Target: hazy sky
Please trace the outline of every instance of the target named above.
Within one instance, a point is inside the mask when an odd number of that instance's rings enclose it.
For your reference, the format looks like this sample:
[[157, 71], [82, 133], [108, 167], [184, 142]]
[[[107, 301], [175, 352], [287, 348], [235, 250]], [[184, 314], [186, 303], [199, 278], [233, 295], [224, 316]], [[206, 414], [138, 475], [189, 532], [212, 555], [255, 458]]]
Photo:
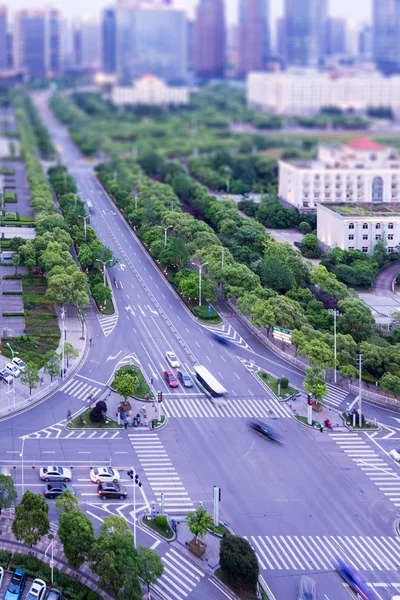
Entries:
[[[22, 8], [35, 8], [49, 6], [57, 7], [66, 17], [81, 16], [87, 15], [92, 16], [98, 15], [103, 7], [113, 4], [113, 0], [67, 0], [69, 1], [61, 0], [0, 0], [0, 2], [5, 4], [13, 11]], [[330, 15], [335, 16], [340, 16], [345, 17], [352, 21], [370, 21], [371, 5], [372, 0], [329, 0]], [[234, 21], [236, 16], [238, 0], [225, 0], [227, 8], [228, 16], [229, 21]], [[283, 0], [270, 0], [272, 18], [274, 18], [282, 13]], [[191, 14], [197, 0], [173, 0], [177, 6], [186, 7]], [[303, 0], [297, 0], [299, 3]]]

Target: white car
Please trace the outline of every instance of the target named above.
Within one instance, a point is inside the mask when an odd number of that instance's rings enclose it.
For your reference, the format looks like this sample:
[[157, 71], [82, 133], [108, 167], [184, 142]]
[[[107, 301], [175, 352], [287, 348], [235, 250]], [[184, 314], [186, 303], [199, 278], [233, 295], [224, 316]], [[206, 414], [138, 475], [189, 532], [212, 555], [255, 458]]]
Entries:
[[6, 364], [5, 369], [10, 372], [12, 376], [16, 378], [20, 376], [20, 371], [16, 365], [13, 363], [11, 362]]
[[33, 582], [29, 591], [25, 599], [26, 600], [44, 600], [46, 592], [47, 587], [45, 582], [37, 577]]
[[389, 454], [396, 462], [400, 462], [400, 449], [399, 447], [395, 449], [392, 449], [389, 453]]
[[12, 361], [13, 364], [22, 372], [25, 370], [26, 364], [23, 360], [17, 357], [15, 357]]
[[179, 368], [180, 367], [180, 363], [176, 355], [171, 351], [167, 351], [166, 353], [166, 357], [171, 367], [175, 367]]
[[112, 482], [116, 483], [120, 480], [120, 476], [119, 472], [114, 469], [110, 467], [98, 467], [90, 470], [90, 477], [93, 482], [97, 484], [101, 483]]
[[58, 466], [46, 466], [41, 468], [39, 473], [40, 479], [47, 482], [52, 481], [62, 481], [69, 482], [72, 478], [72, 474], [71, 470], [64, 467]]

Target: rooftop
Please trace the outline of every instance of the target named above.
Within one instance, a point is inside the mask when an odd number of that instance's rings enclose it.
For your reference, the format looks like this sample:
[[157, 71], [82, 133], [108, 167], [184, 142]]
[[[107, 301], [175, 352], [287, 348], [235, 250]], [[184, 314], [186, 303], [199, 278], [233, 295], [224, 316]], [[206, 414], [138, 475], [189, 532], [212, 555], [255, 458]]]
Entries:
[[400, 206], [398, 203], [394, 204], [387, 203], [383, 204], [374, 204], [370, 203], [356, 204], [333, 204], [323, 203], [323, 206], [338, 214], [345, 216], [376, 216], [389, 217], [391, 216], [396, 217], [400, 217]]
[[349, 147], [355, 150], [362, 151], [381, 151], [386, 150], [385, 146], [381, 145], [381, 144], [369, 138], [365, 137], [359, 137], [361, 138], [356, 138], [345, 143], [345, 146]]

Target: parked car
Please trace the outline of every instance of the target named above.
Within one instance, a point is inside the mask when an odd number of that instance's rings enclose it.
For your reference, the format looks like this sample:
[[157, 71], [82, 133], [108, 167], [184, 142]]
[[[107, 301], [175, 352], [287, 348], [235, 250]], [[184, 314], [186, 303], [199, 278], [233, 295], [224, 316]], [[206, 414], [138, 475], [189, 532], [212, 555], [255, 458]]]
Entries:
[[53, 499], [58, 498], [65, 490], [70, 489], [74, 494], [74, 492], [73, 488], [65, 483], [59, 482], [56, 482], [52, 483], [48, 483], [44, 491], [44, 495], [46, 498]]
[[10, 372], [11, 375], [16, 378], [20, 376], [20, 371], [16, 365], [14, 363], [10, 362], [6, 364], [5, 369]]
[[47, 595], [47, 600], [62, 600], [62, 592], [56, 588], [52, 588], [50, 591], [48, 597]]
[[13, 364], [22, 372], [25, 370], [26, 364], [22, 359], [18, 357], [14, 357], [14, 358], [12, 361]]
[[178, 370], [177, 373], [179, 381], [181, 381], [182, 385], [187, 388], [191, 388], [193, 385], [192, 379], [190, 377], [185, 371]]
[[112, 482], [116, 483], [120, 480], [120, 476], [119, 472], [114, 469], [110, 467], [99, 467], [91, 470], [90, 473], [90, 477], [93, 482], [98, 484], [103, 483]]
[[47, 588], [46, 584], [42, 579], [36, 578], [33, 582], [25, 600], [44, 600]]
[[167, 351], [166, 354], [166, 356], [167, 360], [171, 367], [178, 368], [180, 367], [180, 363], [176, 355], [171, 351]]
[[178, 381], [175, 376], [173, 372], [169, 370], [168, 370], [164, 372], [164, 376], [167, 381], [169, 385], [169, 387], [174, 388], [178, 387]]
[[47, 466], [41, 468], [39, 473], [40, 479], [47, 482], [52, 481], [60, 481], [69, 482], [72, 478], [72, 474], [71, 470], [60, 466]]
[[98, 486], [98, 494], [102, 499], [113, 498], [117, 498], [122, 499], [126, 498], [127, 494], [126, 488], [122, 485], [118, 483], [107, 482], [105, 483], [100, 483]]
[[8, 370], [4, 369], [0, 371], [0, 378], [3, 382], [8, 384], [9, 386], [13, 381], [13, 377], [11, 373]]
[[400, 447], [398, 447], [398, 448], [390, 450], [389, 454], [396, 462], [400, 462]]
[[298, 600], [316, 600], [316, 581], [311, 578], [307, 576], [303, 575], [301, 578], [299, 588]]
[[25, 571], [21, 569], [16, 569], [13, 574], [7, 588], [5, 595], [5, 600], [20, 600], [27, 581], [27, 577]]

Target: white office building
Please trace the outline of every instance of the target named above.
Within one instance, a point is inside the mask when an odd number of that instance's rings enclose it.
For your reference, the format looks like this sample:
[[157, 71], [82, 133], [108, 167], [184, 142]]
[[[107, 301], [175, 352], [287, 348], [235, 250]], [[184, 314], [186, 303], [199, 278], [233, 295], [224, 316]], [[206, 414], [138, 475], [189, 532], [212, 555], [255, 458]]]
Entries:
[[156, 105], [160, 106], [177, 105], [184, 105], [189, 103], [190, 96], [188, 87], [184, 86], [169, 86], [161, 79], [151, 74], [147, 74], [136, 80], [132, 86], [115, 86], [112, 90], [111, 100], [116, 106], [127, 105]]
[[299, 209], [315, 209], [318, 204], [323, 203], [400, 203], [400, 157], [393, 148], [386, 147], [368, 138], [357, 138], [339, 147], [329, 146], [319, 146], [317, 160], [287, 160], [279, 161], [279, 197]]
[[388, 253], [394, 252], [400, 243], [400, 207], [396, 205], [327, 205], [319, 204], [317, 208], [317, 235], [321, 242], [332, 248], [338, 247], [345, 250], [358, 250], [365, 253], [371, 252], [378, 240], [384, 239]]
[[247, 98], [248, 104], [261, 110], [270, 111], [279, 114], [313, 114], [319, 112], [322, 107], [331, 106], [336, 106], [344, 110], [353, 109], [357, 111], [364, 111], [370, 106], [376, 107], [380, 106], [391, 107], [395, 113], [400, 113], [400, 76], [384, 77], [377, 72], [341, 73], [320, 73], [313, 71], [304, 71], [300, 70], [295, 72], [252, 72], [248, 75], [247, 84]]

